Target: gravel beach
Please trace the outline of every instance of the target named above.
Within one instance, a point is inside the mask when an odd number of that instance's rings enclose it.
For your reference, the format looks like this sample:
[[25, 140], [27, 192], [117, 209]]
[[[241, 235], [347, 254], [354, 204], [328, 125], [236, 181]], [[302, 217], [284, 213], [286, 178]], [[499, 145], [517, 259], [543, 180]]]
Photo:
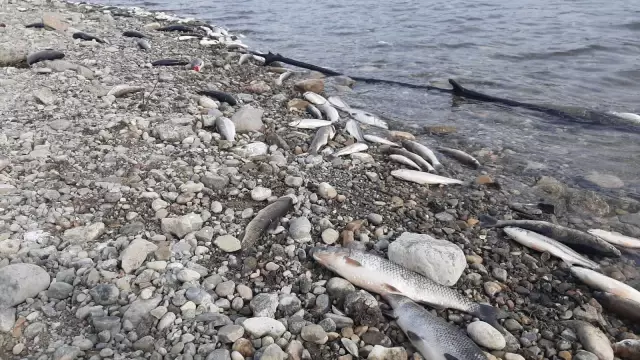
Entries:
[[[572, 276], [566, 263], [508, 240], [500, 229], [481, 228], [480, 217], [543, 219], [582, 230], [600, 228], [640, 237], [640, 203], [624, 196], [608, 197], [591, 191], [572, 189], [548, 176], [523, 175], [522, 168], [536, 165], [513, 163], [509, 149], [475, 148], [446, 126], [415, 130], [389, 118], [390, 130], [409, 131], [430, 147], [444, 146], [465, 150], [484, 165], [476, 170], [438, 152], [444, 168], [440, 175], [470, 182], [464, 185], [424, 186], [394, 178], [390, 171], [404, 167], [391, 161], [383, 146], [370, 143], [368, 151], [335, 158], [332, 153], [356, 141], [339, 125], [336, 136], [315, 156], [307, 152], [316, 131], [288, 126], [293, 120], [308, 118], [302, 93], [309, 90], [328, 96], [349, 92], [349, 78], [324, 78], [318, 73], [299, 71], [279, 85], [282, 68], [262, 65], [253, 58], [241, 64], [238, 46], [202, 44], [199, 38], [178, 40], [179, 33], [154, 30], [172, 23], [163, 15], [55, 1], [10, 1], [0, 4], [0, 359], [196, 359], [200, 360], [283, 359], [422, 359], [392, 319], [382, 314], [389, 308], [381, 297], [359, 289], [317, 264], [308, 252], [313, 246], [333, 244], [366, 250], [428, 274], [438, 282], [454, 288], [473, 301], [497, 306], [508, 315], [499, 321], [508, 333], [502, 334], [473, 316], [453, 310], [431, 310], [465, 332], [493, 359], [613, 360], [611, 344], [638, 336], [640, 325], [597, 302], [593, 290]], [[247, 225], [260, 211], [283, 196], [290, 196], [294, 205], [247, 249], [240, 248]], [[588, 254], [607, 275], [640, 290], [636, 253], [625, 251], [620, 259]], [[158, 59], [203, 59], [200, 72], [180, 66], [151, 66]], [[26, 65], [27, 55], [46, 49], [61, 51], [65, 58]], [[226, 140], [214, 126], [219, 118], [227, 118], [235, 125], [235, 141]], [[206, 89], [230, 93], [238, 102], [233, 105], [198, 94]], [[132, 29], [148, 35], [149, 50], [140, 49], [136, 38], [121, 36]], [[596, 342], [582, 330], [590, 323], [607, 338]], [[75, 30], [94, 35], [106, 43], [73, 38]], [[363, 126], [364, 133], [387, 137], [385, 130]], [[610, 175], [591, 179], [597, 183], [616, 182]], [[48, 28], [24, 27], [44, 20]]]

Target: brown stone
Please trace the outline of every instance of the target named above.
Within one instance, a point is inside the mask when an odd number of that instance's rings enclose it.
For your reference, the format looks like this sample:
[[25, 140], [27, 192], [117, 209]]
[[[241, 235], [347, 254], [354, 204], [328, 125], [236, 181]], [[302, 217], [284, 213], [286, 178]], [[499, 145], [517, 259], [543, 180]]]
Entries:
[[397, 141], [400, 140], [414, 140], [416, 139], [414, 135], [410, 133], [402, 131], [390, 131], [389, 134], [392, 139]]
[[564, 360], [571, 360], [572, 358], [572, 356], [570, 352], [568, 351], [560, 351], [558, 354], [558, 356], [562, 358]]
[[343, 230], [341, 234], [342, 243], [343, 247], [345, 247], [349, 244], [355, 241], [353, 231], [347, 230]]
[[493, 182], [493, 180], [487, 175], [482, 175], [478, 177], [477, 176], [476, 183], [482, 185], [492, 184]]
[[430, 134], [437, 135], [441, 135], [452, 134], [457, 132], [457, 128], [452, 126], [442, 125], [436, 125], [432, 126], [425, 126], [425, 131], [426, 131]]
[[467, 225], [470, 227], [472, 227], [479, 223], [479, 220], [474, 218], [469, 218], [467, 221]]
[[310, 103], [304, 100], [295, 98], [297, 99], [293, 99], [288, 102], [287, 106], [290, 111], [294, 110], [298, 110], [305, 111], [307, 107]]
[[324, 90], [324, 79], [305, 79], [307, 80], [302, 80], [295, 83], [294, 89], [302, 93], [310, 91], [320, 95]]
[[235, 341], [232, 347], [232, 351], [236, 351], [238, 352], [246, 358], [249, 357], [253, 356], [255, 352], [255, 350], [250, 340], [243, 338], [239, 338], [239, 339]]
[[69, 24], [64, 22], [63, 21], [61, 16], [57, 14], [51, 13], [47, 13], [42, 16], [42, 21], [45, 26], [51, 28], [60, 32], [66, 32], [69, 28]]
[[246, 87], [246, 90], [251, 93], [260, 94], [270, 91], [271, 91], [271, 87], [261, 80], [256, 80], [258, 81], [253, 81], [251, 84]]

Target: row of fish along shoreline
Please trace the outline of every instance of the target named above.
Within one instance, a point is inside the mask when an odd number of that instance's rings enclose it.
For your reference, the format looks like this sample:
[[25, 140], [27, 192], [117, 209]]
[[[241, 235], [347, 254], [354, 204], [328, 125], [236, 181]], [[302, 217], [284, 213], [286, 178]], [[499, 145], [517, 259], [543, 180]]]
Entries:
[[[167, 15], [65, 2], [9, 0], [0, 5], [0, 359], [341, 359], [601, 359], [639, 359], [640, 283], [633, 240], [610, 232], [640, 237], [639, 202], [571, 188], [550, 177], [531, 178], [509, 170], [509, 151], [468, 146], [444, 125], [412, 137], [399, 121], [381, 119], [336, 99], [354, 84], [347, 78], [323, 78], [318, 74], [260, 66], [259, 59], [244, 54], [240, 40], [216, 27], [204, 28], [190, 22], [194, 35], [158, 28], [180, 23]], [[411, 168], [406, 156], [433, 168], [441, 178]], [[335, 123], [327, 124], [312, 120], [310, 103]], [[157, 60], [184, 60], [184, 65], [152, 66]], [[380, 144], [374, 135], [398, 145]], [[150, 36], [142, 41], [134, 31]], [[464, 151], [457, 155], [441, 147]], [[347, 149], [359, 151], [336, 157]]]

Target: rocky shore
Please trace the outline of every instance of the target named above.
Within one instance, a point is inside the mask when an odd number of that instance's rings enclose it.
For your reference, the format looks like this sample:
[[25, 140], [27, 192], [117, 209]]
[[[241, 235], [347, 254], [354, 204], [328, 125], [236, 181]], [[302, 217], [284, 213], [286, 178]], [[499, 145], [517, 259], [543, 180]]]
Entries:
[[[221, 45], [202, 45], [198, 39], [178, 40], [179, 34], [153, 30], [169, 23], [164, 16], [60, 2], [11, 0], [0, 4], [0, 314], [0, 359], [197, 359], [201, 360], [280, 359], [421, 359], [404, 334], [382, 311], [388, 308], [382, 299], [359, 289], [315, 263], [308, 253], [311, 246], [332, 244], [356, 247], [385, 256], [393, 251], [393, 261], [418, 266], [422, 255], [433, 263], [433, 276], [475, 301], [499, 307], [509, 315], [500, 321], [509, 334], [495, 334], [469, 315], [448, 309], [432, 312], [465, 330], [492, 357], [503, 359], [607, 359], [601, 344], [592, 344], [565, 320], [583, 320], [601, 329], [611, 343], [635, 338], [640, 326], [601, 307], [590, 288], [571, 276], [565, 263], [507, 240], [500, 230], [481, 229], [478, 219], [483, 213], [503, 219], [525, 215], [516, 204], [545, 203], [544, 211], [532, 210], [529, 215], [584, 230], [594, 227], [611, 229], [636, 237], [640, 235], [640, 204], [629, 198], [607, 198], [590, 191], [572, 189], [550, 177], [530, 178], [513, 171], [509, 149], [475, 149], [442, 125], [416, 135], [421, 142], [459, 148], [475, 156], [484, 166], [476, 171], [440, 154], [445, 176], [472, 181], [470, 186], [422, 186], [392, 178], [390, 171], [401, 167], [373, 144], [367, 152], [333, 158], [330, 153], [354, 142], [343, 127], [320, 155], [306, 153], [315, 131], [288, 127], [289, 122], [305, 117], [302, 90], [337, 95], [349, 91], [349, 78], [325, 79], [318, 74], [302, 72], [278, 85], [281, 68], [263, 67], [252, 59], [239, 65], [242, 53]], [[293, 209], [249, 250], [239, 251], [245, 227], [257, 212], [283, 195], [293, 197]], [[606, 274], [640, 290], [640, 275], [632, 253], [616, 259], [593, 256]], [[170, 58], [201, 58], [205, 66], [199, 71], [177, 67], [152, 67], [152, 61]], [[23, 66], [26, 54], [49, 48], [65, 53], [64, 59]], [[234, 141], [225, 140], [213, 127], [217, 116], [232, 119], [238, 133]], [[232, 106], [197, 94], [207, 88], [231, 93], [239, 102]], [[149, 50], [141, 50], [134, 39], [121, 36], [130, 29], [151, 35]], [[422, 233], [436, 238], [432, 249], [407, 250]], [[98, 36], [107, 43], [72, 38], [67, 26]], [[43, 19], [64, 29], [24, 28]], [[452, 254], [453, 262], [439, 261], [433, 254]], [[390, 120], [392, 130], [406, 130], [401, 123]], [[364, 131], [384, 136], [384, 132], [370, 127]]]

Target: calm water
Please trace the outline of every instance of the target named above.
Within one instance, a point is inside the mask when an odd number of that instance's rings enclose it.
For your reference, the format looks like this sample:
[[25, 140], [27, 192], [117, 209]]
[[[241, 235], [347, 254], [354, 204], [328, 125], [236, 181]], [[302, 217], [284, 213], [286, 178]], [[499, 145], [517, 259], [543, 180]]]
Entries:
[[[473, 89], [496, 95], [524, 101], [583, 107], [599, 110], [640, 113], [640, 3], [636, 0], [454, 0], [440, 1], [406, 0], [375, 1], [371, 0], [328, 0], [311, 2], [298, 0], [235, 0], [231, 1], [161, 0], [154, 2], [115, 0], [93, 0], [103, 4], [138, 6], [206, 20], [246, 36], [244, 41], [254, 49], [277, 52], [289, 57], [342, 71], [348, 74], [418, 83], [442, 84], [450, 77]], [[614, 192], [638, 194], [640, 189], [640, 134], [564, 122], [525, 111], [500, 108], [493, 105], [455, 100], [449, 95], [378, 85], [360, 85], [351, 94], [341, 95], [347, 102], [398, 120], [406, 128], [445, 124], [456, 126], [459, 131], [458, 137], [475, 148], [485, 146], [511, 149], [517, 154], [516, 169], [533, 168], [573, 183], [592, 171], [616, 175], [625, 182], [625, 188]]]

